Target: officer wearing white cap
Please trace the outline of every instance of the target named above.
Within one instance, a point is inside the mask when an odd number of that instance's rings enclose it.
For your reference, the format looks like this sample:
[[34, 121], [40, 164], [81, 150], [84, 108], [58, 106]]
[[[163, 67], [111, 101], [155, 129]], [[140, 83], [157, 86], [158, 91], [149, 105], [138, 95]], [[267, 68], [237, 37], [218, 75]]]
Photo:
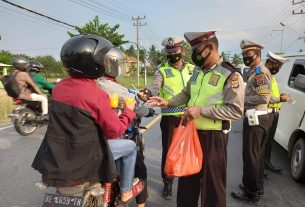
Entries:
[[264, 174], [264, 163], [265, 143], [266, 137], [268, 134], [270, 126], [270, 118], [267, 107], [270, 99], [271, 91], [271, 75], [269, 71], [262, 62], [261, 57], [261, 51], [265, 46], [250, 40], [242, 40], [240, 46], [242, 50], [243, 61], [245, 65], [250, 67], [251, 71], [250, 75], [247, 81], [247, 85], [245, 91], [245, 112], [246, 117], [243, 123], [243, 164], [244, 162], [243, 171], [242, 184], [239, 185], [241, 191], [232, 192], [231, 194], [233, 198], [252, 203], [257, 203], [259, 200], [259, 196], [262, 196], [264, 192], [264, 186], [263, 182]]
[[271, 163], [271, 155], [272, 145], [278, 122], [279, 115], [279, 111], [282, 104], [282, 102], [286, 102], [290, 99], [289, 95], [284, 93], [280, 94], [280, 92], [275, 76], [279, 71], [283, 64], [289, 60], [288, 58], [284, 58], [269, 51], [268, 55], [268, 59], [266, 61], [265, 66], [269, 69], [271, 74], [272, 74], [272, 87], [270, 100], [268, 106], [269, 111], [271, 112], [270, 114], [272, 121], [272, 122], [269, 134], [267, 138], [265, 150], [265, 167], [270, 170], [274, 172], [279, 173], [281, 172], [281, 169], [275, 166]]
[[179, 178], [178, 184], [177, 203], [177, 207], [197, 207], [199, 196], [201, 190], [201, 207], [226, 207], [226, 179], [227, 157], [228, 130], [232, 127], [230, 121], [239, 119], [243, 116], [244, 98], [243, 79], [238, 70], [228, 63], [224, 62], [218, 51], [218, 40], [214, 31], [208, 31], [206, 32], [189, 32], [184, 34], [187, 41], [191, 44], [193, 52], [192, 59], [197, 66], [194, 71], [192, 77], [183, 91], [168, 101], [158, 97], [152, 97], [149, 101], [150, 105], [168, 106], [173, 107], [187, 103], [188, 107], [184, 114], [184, 116], [194, 119], [201, 144], [202, 149], [205, 156], [201, 172], [197, 174]]
[[[188, 63], [183, 60], [184, 53], [183, 46], [183, 40], [179, 38], [173, 37], [168, 37], [163, 40], [162, 43], [166, 52], [168, 61], [160, 65], [156, 70], [154, 77], [153, 82], [151, 86], [143, 90], [139, 93], [139, 97], [143, 100], [147, 100], [152, 95], [157, 96], [160, 92], [160, 97], [168, 100], [179, 93], [184, 88], [191, 76], [193, 72], [194, 67], [192, 64]], [[162, 134], [162, 159], [161, 174], [163, 179], [164, 185], [162, 196], [166, 199], [170, 199], [172, 196], [172, 189], [173, 177], [166, 176], [164, 169], [166, 157], [171, 141], [174, 130], [179, 124], [181, 115], [183, 114], [186, 106], [185, 104], [180, 104], [173, 108], [165, 107], [161, 109], [162, 116], [160, 125]]]

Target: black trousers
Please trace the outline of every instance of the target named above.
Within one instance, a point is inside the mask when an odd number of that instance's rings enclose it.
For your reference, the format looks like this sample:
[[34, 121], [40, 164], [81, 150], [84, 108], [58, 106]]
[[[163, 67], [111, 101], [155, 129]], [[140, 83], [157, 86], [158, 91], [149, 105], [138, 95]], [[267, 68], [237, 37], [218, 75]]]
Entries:
[[221, 131], [198, 131], [199, 138], [204, 155], [204, 159], [202, 168], [201, 172], [190, 176], [184, 177], [180, 177], [178, 181], [177, 203], [177, 207], [198, 207], [198, 203], [200, 192], [201, 190], [201, 207], [226, 207], [226, 182], [227, 154], [228, 134], [225, 134]]
[[172, 141], [172, 137], [174, 132], [174, 129], [179, 125], [181, 118], [176, 116], [162, 116], [161, 120], [160, 125], [162, 136], [162, 155], [161, 170], [161, 174], [164, 183], [173, 183], [173, 177], [167, 176], [166, 175], [164, 171], [165, 164], [166, 158], [170, 145]]
[[144, 155], [143, 151], [139, 151], [141, 150], [137, 151], [137, 156], [135, 166], [135, 176], [133, 176], [143, 180], [144, 182], [144, 188], [142, 192], [136, 197], [136, 202], [137, 204], [141, 204], [145, 203], [148, 197], [147, 182], [147, 168], [144, 162]]
[[243, 126], [243, 150], [242, 154], [243, 158], [243, 176], [242, 181], [245, 188], [248, 193], [252, 196], [256, 195], [257, 191], [264, 188], [264, 165], [265, 149], [266, 139], [268, 135], [271, 121], [270, 114], [267, 114], [258, 116], [259, 122], [259, 126], [249, 126], [247, 117], [244, 119]]
[[265, 158], [266, 160], [270, 160], [272, 148], [272, 145], [274, 141], [274, 138], [277, 127], [279, 117], [279, 113], [277, 112], [272, 112], [274, 113], [270, 113], [272, 123], [271, 124], [271, 125], [268, 137], [267, 137], [265, 149]]

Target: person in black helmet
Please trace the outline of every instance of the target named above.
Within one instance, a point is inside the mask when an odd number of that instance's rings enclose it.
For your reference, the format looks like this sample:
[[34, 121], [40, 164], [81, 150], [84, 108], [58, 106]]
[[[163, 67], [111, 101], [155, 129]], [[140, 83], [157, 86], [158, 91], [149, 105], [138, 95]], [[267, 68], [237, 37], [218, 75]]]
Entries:
[[[56, 187], [58, 192], [63, 194], [80, 195], [89, 187], [96, 186], [99, 182], [106, 183], [113, 182], [117, 176], [116, 168], [114, 160], [120, 158], [127, 162], [127, 166], [125, 166], [119, 171], [120, 175], [121, 202], [126, 202], [133, 197], [143, 189], [143, 183], [140, 181], [133, 183], [133, 174], [135, 163], [136, 150], [134, 142], [128, 140], [113, 140], [122, 135], [130, 125], [135, 116], [134, 109], [135, 103], [124, 102], [124, 109], [118, 117], [111, 108], [109, 102], [109, 98], [107, 94], [97, 86], [96, 79], [103, 76], [104, 72], [109, 70], [113, 67], [120, 67], [122, 54], [120, 50], [113, 46], [111, 42], [104, 38], [96, 35], [80, 35], [71, 38], [64, 44], [61, 50], [61, 60], [71, 77], [66, 78], [56, 85], [52, 93], [53, 101], [50, 112], [48, 128], [45, 136], [33, 162], [32, 167], [42, 174], [42, 181], [46, 184], [50, 186]], [[122, 151], [122, 142], [126, 145]], [[105, 195], [107, 198], [107, 192], [105, 191]]]
[[40, 72], [44, 67], [41, 63], [37, 62], [32, 62], [31, 60], [30, 65], [30, 69], [29, 73], [32, 78], [32, 79], [34, 82], [42, 92], [42, 93], [47, 95], [48, 96], [50, 95], [50, 91], [52, 91], [55, 86], [55, 85], [46, 80], [46, 79], [42, 74], [41, 76]]
[[47, 96], [41, 92], [41, 91], [33, 81], [27, 72], [27, 68], [28, 69], [30, 65], [28, 61], [25, 58], [21, 57], [14, 57], [13, 60], [12, 65], [17, 69], [11, 73], [14, 73], [12, 74], [18, 84], [20, 93], [18, 97], [14, 97], [14, 98], [32, 101], [36, 101], [41, 102], [42, 110], [42, 115], [43, 119], [47, 119], [48, 111], [48, 103]]

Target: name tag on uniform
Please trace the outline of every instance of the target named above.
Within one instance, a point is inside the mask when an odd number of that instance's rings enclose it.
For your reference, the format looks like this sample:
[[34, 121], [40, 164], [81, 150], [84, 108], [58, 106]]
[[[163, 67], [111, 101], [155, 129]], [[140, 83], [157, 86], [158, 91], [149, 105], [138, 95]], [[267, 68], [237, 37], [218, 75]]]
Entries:
[[169, 68], [167, 69], [165, 69], [166, 78], [170, 78], [175, 76], [174, 75], [171, 69]]
[[220, 75], [214, 74], [213, 73], [208, 83], [211, 85], [216, 86], [217, 86], [218, 82], [220, 78]]
[[195, 70], [192, 75], [190, 79], [191, 83], [191, 84], [195, 85], [196, 83], [197, 77], [198, 79], [199, 71]]

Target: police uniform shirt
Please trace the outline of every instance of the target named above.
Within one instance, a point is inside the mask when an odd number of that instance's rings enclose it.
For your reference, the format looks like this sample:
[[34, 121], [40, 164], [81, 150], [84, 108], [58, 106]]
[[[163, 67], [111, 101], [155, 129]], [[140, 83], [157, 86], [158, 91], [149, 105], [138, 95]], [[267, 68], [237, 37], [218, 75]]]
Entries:
[[[224, 86], [223, 92], [224, 96], [224, 106], [219, 107], [209, 106], [201, 106], [202, 110], [201, 114], [203, 117], [215, 120], [237, 120], [243, 116], [244, 102], [244, 92], [243, 79], [239, 72], [233, 72], [228, 78]], [[183, 90], [183, 91], [171, 99], [169, 102], [170, 107], [174, 107], [188, 102], [190, 98], [190, 91], [191, 81], [188, 81], [187, 86]], [[214, 68], [219, 67], [223, 67], [221, 64], [223, 61], [222, 57], [210, 70], [216, 69]], [[195, 68], [198, 69], [200, 68]]]
[[261, 111], [266, 111], [268, 103], [269, 103], [271, 91], [271, 76], [270, 71], [262, 64], [264, 63], [260, 63], [252, 72], [249, 77], [247, 81], [247, 85], [245, 91], [245, 110], [251, 109], [255, 109]]

